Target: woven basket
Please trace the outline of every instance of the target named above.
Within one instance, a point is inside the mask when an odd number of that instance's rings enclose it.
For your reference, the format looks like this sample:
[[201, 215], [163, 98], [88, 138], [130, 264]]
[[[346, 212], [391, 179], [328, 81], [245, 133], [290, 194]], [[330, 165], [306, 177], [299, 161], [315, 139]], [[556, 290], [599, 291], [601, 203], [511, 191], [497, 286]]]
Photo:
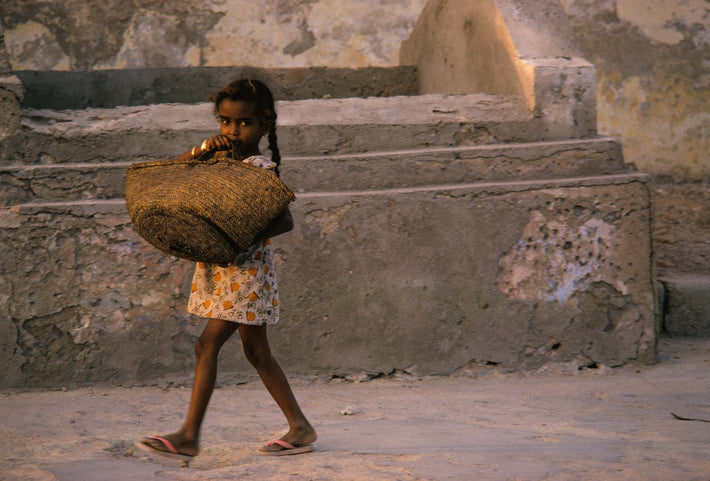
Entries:
[[189, 160], [171, 159], [169, 160], [139, 163], [128, 166], [126, 180], [126, 199], [129, 215], [138, 234], [153, 246], [168, 254], [189, 260], [222, 264], [230, 263], [253, 243], [255, 237], [295, 199], [294, 195], [273, 173], [243, 162], [227, 160], [199, 162]]

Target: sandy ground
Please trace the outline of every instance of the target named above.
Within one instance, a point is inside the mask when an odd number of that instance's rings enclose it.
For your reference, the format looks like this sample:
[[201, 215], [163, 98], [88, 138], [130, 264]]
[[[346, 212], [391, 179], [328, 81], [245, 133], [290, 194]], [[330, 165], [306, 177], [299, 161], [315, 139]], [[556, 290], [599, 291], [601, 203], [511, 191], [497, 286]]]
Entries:
[[659, 481], [710, 480], [710, 339], [664, 339], [659, 342], [659, 362], [655, 365], [589, 370], [573, 375], [556, 370], [536, 375], [498, 374], [417, 379], [395, 377], [358, 382], [336, 379], [293, 379], [293, 386], [303, 408], [321, 434], [313, 453], [275, 459], [254, 454], [263, 442], [280, 437], [286, 425], [279, 411], [259, 382], [224, 386], [216, 390], [204, 427], [201, 454], [186, 467], [178, 461], [150, 457], [132, 445], [141, 435], [170, 432], [180, 424], [190, 395], [188, 387], [95, 387], [64, 391], [0, 392], [0, 480], [120, 481], [269, 479], [277, 481], [314, 480], [484, 480], [628, 480]]

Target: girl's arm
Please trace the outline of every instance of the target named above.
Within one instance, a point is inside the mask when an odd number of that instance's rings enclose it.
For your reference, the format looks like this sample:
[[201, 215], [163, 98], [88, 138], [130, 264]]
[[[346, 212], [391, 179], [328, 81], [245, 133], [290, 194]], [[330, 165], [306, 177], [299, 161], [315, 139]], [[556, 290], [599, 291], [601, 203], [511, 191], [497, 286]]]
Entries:
[[187, 151], [181, 154], [176, 157], [177, 159], [186, 160], [191, 160], [196, 159], [206, 151], [201, 148], [206, 144], [203, 141], [202, 145], [198, 145]]
[[287, 206], [262, 232], [257, 235], [255, 241], [260, 241], [283, 234], [292, 230], [294, 225], [291, 213]]

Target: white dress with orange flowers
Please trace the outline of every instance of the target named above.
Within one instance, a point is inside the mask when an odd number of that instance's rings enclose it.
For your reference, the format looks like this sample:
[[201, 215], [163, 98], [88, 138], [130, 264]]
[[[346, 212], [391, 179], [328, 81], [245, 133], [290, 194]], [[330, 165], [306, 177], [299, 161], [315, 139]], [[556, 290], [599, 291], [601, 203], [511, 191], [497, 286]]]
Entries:
[[[216, 318], [245, 324], [256, 325], [276, 324], [279, 320], [278, 289], [273, 264], [273, 255], [270, 240], [251, 245], [245, 252], [241, 253], [231, 267], [220, 267], [214, 264], [198, 262], [195, 269], [187, 311], [203, 318]], [[267, 158], [260, 156], [252, 156], [243, 161], [265, 169], [273, 169], [276, 165]]]

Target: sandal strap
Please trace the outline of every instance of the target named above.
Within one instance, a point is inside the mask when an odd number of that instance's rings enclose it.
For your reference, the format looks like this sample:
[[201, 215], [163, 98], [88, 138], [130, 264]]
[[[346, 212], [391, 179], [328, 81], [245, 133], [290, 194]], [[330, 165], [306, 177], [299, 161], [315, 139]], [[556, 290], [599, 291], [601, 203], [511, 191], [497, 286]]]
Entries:
[[153, 439], [162, 442], [164, 445], [169, 451], [170, 452], [174, 454], [179, 454], [178, 451], [171, 442], [164, 438], [157, 436], [150, 436], [149, 439]]
[[267, 443], [267, 447], [275, 444], [287, 449], [294, 449], [297, 447], [285, 441], [281, 440], [274, 440], [276, 441], [271, 441]]

